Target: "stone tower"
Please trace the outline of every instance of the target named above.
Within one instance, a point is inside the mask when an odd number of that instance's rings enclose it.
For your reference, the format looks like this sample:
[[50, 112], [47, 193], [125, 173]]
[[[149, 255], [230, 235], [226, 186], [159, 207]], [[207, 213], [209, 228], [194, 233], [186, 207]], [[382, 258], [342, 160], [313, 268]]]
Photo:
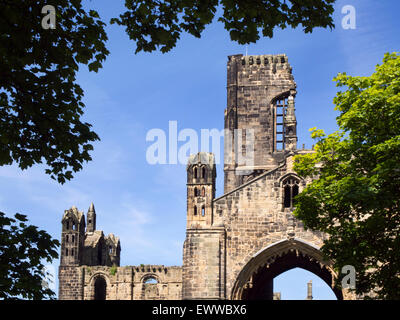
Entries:
[[79, 265], [82, 258], [83, 251], [85, 238], [85, 220], [83, 212], [79, 211], [74, 205], [71, 209], [65, 211], [62, 220], [61, 250], [60, 261], [60, 265]]
[[[262, 173], [275, 167], [282, 158], [285, 150], [296, 149], [297, 138], [296, 131], [296, 120], [294, 112], [294, 100], [296, 93], [296, 84], [292, 75], [292, 69], [289, 64], [287, 56], [283, 55], [270, 55], [252, 56], [234, 55], [228, 57], [227, 72], [227, 107], [225, 111], [225, 141], [224, 192], [229, 192], [247, 181]], [[253, 158], [250, 162], [239, 159], [247, 156]]]
[[206, 227], [212, 224], [211, 218], [212, 216], [212, 201], [215, 196], [215, 190], [216, 170], [214, 158], [213, 154], [209, 153], [201, 152], [195, 155], [192, 155], [189, 159], [187, 167], [187, 228], [197, 227]]

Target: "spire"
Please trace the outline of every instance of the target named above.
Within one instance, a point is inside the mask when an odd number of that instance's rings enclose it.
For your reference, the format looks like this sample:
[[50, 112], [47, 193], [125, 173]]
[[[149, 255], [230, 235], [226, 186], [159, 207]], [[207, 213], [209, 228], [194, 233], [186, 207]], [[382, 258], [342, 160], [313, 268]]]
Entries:
[[96, 214], [93, 202], [90, 205], [87, 216], [87, 232], [94, 232], [96, 229]]
[[88, 212], [92, 212], [95, 213], [95, 210], [93, 202], [91, 202]]

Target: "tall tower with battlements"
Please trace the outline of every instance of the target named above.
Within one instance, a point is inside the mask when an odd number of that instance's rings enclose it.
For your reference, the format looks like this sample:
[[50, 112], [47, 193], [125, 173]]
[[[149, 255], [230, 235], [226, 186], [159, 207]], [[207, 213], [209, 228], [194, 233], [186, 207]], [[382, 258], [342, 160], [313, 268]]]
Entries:
[[228, 57], [227, 72], [227, 107], [225, 112], [225, 135], [224, 188], [225, 194], [230, 191], [268, 170], [275, 167], [284, 156], [285, 151], [296, 149], [297, 144], [296, 121], [294, 110], [294, 101], [296, 93], [296, 84], [292, 75], [292, 69], [285, 54], [267, 55], [252, 56], [234, 55]]

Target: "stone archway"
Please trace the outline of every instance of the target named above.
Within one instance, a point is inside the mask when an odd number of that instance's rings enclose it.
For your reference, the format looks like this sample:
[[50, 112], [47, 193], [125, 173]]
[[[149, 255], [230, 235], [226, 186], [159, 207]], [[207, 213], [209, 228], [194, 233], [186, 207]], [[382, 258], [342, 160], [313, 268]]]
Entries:
[[159, 299], [159, 289], [160, 279], [156, 274], [152, 273], [149, 273], [144, 275], [141, 279], [142, 286], [141, 299], [144, 300], [154, 300]]
[[344, 295], [342, 291], [337, 289], [333, 286], [336, 275], [331, 267], [331, 263], [323, 260], [322, 254], [319, 249], [299, 239], [290, 239], [281, 241], [268, 246], [256, 253], [244, 267], [239, 274], [234, 284], [232, 291], [231, 298], [239, 300], [273, 300], [273, 279], [282, 273], [297, 267], [307, 270], [317, 275], [331, 287], [338, 300], [342, 300]]
[[97, 276], [94, 281], [94, 300], [106, 300], [107, 294], [107, 283], [103, 276]]
[[91, 275], [85, 287], [84, 291], [85, 300], [106, 300], [110, 299], [111, 295], [112, 286], [111, 282], [107, 273], [102, 270], [100, 270]]

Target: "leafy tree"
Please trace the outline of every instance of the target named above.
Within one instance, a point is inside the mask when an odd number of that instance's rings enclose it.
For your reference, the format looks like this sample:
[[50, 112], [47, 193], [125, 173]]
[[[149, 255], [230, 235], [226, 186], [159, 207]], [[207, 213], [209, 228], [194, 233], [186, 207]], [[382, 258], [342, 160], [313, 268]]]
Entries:
[[43, 272], [44, 265], [41, 261], [45, 260], [50, 263], [53, 259], [58, 257], [57, 247], [59, 246], [59, 240], [52, 240], [50, 235], [34, 226], [26, 224], [27, 220], [25, 215], [15, 214], [15, 219], [6, 217], [4, 213], [0, 212], [0, 299], [15, 299], [19, 298], [38, 299], [50, 298], [54, 297], [54, 292], [51, 290], [42, 286]]
[[61, 183], [72, 178], [72, 172], [80, 171], [83, 162], [91, 160], [89, 153], [93, 148], [90, 142], [99, 140], [99, 136], [90, 129], [91, 125], [81, 121], [84, 105], [82, 101], [83, 91], [76, 81], [76, 74], [79, 69], [79, 64], [87, 64], [90, 71], [97, 72], [108, 54], [105, 44], [107, 38], [103, 24], [96, 11], [86, 12], [81, 5], [81, 0], [59, 0], [55, 6], [57, 16], [55, 29], [43, 29], [41, 21], [46, 16], [40, 11], [48, 2], [43, 0], [2, 0], [0, 4], [0, 153], [0, 166], [16, 162], [22, 170], [45, 160], [48, 167], [45, 171]]
[[339, 130], [329, 135], [315, 128], [311, 129], [313, 138], [317, 140], [314, 153], [296, 157], [295, 169], [298, 174], [304, 177], [317, 177], [312, 183], [308, 184], [304, 191], [296, 197], [296, 208], [294, 213], [308, 228], [325, 232], [329, 237], [324, 243], [322, 251], [334, 261], [338, 272], [346, 265], [353, 265], [356, 270], [356, 293], [372, 298], [387, 299], [400, 299], [400, 129], [400, 53], [386, 54], [381, 65], [377, 66], [375, 71], [370, 77], [356, 77], [340, 74], [334, 79], [339, 87], [347, 86], [348, 90], [338, 93], [334, 100], [337, 109], [340, 113], [337, 119]]
[[142, 51], [153, 51], [160, 47], [161, 52], [168, 52], [174, 47], [182, 32], [186, 32], [200, 39], [201, 34], [207, 25], [211, 23], [215, 17], [218, 7], [221, 6], [221, 14], [218, 20], [224, 24], [224, 28], [230, 33], [231, 40], [236, 41], [240, 44], [255, 43], [260, 37], [260, 31], [264, 37], [272, 37], [274, 28], [278, 27], [283, 29], [289, 26], [293, 28], [301, 25], [306, 33], [312, 32], [315, 27], [334, 28], [332, 17], [334, 0], [243, 0], [239, 1], [229, 0], [138, 0], [125, 0], [127, 11], [110, 22], [125, 26], [129, 37], [137, 43], [136, 53]]
[[[81, 121], [84, 105], [82, 101], [83, 89], [75, 82], [80, 63], [87, 65], [90, 71], [97, 72], [108, 54], [105, 44], [107, 38], [103, 25], [96, 11], [86, 12], [81, 5], [81, 0], [59, 0], [53, 3], [57, 13], [55, 29], [42, 29], [42, 19], [46, 16], [41, 12], [47, 1], [33, 0], [1, 0], [0, 8], [0, 166], [17, 163], [22, 170], [44, 161], [47, 165], [46, 173], [61, 183], [72, 178], [72, 172], [80, 171], [83, 162], [91, 160], [89, 151], [93, 149], [91, 142], [99, 140], [97, 134], [90, 130], [91, 125]], [[0, 298], [17, 298], [41, 299], [55, 295], [52, 291], [42, 287], [42, 258], [49, 262], [58, 255], [55, 249], [59, 244], [44, 231], [39, 231], [36, 226], [27, 225], [25, 216], [17, 214], [16, 220], [7, 218], [0, 212]]]

